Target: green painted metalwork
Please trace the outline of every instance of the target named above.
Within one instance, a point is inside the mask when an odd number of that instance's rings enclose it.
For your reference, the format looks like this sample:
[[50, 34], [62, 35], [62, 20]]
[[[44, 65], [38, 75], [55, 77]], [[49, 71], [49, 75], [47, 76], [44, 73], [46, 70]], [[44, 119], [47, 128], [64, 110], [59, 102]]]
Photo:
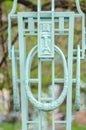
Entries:
[[[30, 88], [30, 81], [33, 80], [31, 81], [35, 82], [35, 79], [31, 79], [29, 75], [28, 76], [28, 72], [30, 75], [31, 65], [32, 59], [33, 59], [35, 55], [34, 56], [35, 52], [35, 49], [37, 49], [37, 47], [33, 48], [29, 55], [28, 54], [26, 65], [26, 92], [28, 96], [28, 98], [30, 101], [34, 106], [35, 107], [41, 110], [46, 111], [50, 111], [55, 109], [60, 106], [63, 102], [67, 94], [68, 82], [68, 73], [67, 66], [65, 58], [63, 54], [59, 48], [55, 46], [56, 47], [54, 47], [57, 54], [59, 54], [62, 60], [62, 63], [64, 67], [64, 88], [62, 93], [60, 97], [51, 103], [47, 103], [43, 104], [38, 101], [34, 98]], [[40, 82], [40, 79], [36, 79], [37, 82]], [[53, 65], [53, 58], [51, 62], [52, 62]], [[52, 82], [55, 82], [55, 79], [53, 79], [54, 81]], [[37, 51], [36, 52], [37, 54]], [[40, 60], [39, 61], [40, 63]]]
[[20, 109], [20, 101], [19, 94], [18, 81], [18, 77], [17, 70], [18, 72], [17, 65], [16, 59], [17, 61], [15, 54], [16, 53], [15, 50], [14, 45], [12, 48], [12, 72], [13, 76], [12, 74], [13, 80], [13, 92], [14, 106], [14, 110], [19, 111]]
[[14, 0], [13, 6], [11, 11], [8, 16], [8, 48], [9, 58], [13, 57], [12, 56], [12, 19], [16, 18], [15, 17], [16, 10], [17, 6], [17, 0]]
[[77, 51], [77, 63], [76, 76], [76, 94], [75, 105], [75, 109], [76, 111], [80, 110], [80, 46], [78, 44]]
[[78, 17], [81, 17], [82, 21], [82, 50], [81, 48], [82, 54], [82, 58], [85, 58], [85, 54], [86, 46], [86, 42], [85, 38], [86, 40], [85, 36], [86, 32], [85, 27], [85, 15], [81, 9], [80, 6], [79, 0], [76, 0], [76, 6], [80, 16]]
[[[21, 95], [21, 102], [22, 124], [22, 130], [29, 130], [28, 126], [30, 126], [30, 124], [34, 124], [38, 125], [38, 130], [42, 130], [42, 122], [43, 112], [52, 111], [52, 130], [55, 130], [55, 125], [58, 124], [66, 124], [66, 130], [71, 130], [72, 114], [72, 94], [73, 84], [77, 85], [76, 86], [75, 105], [74, 107], [76, 111], [80, 110], [80, 64], [81, 60], [85, 58], [86, 42], [85, 34], [86, 36], [85, 27], [85, 16], [80, 7], [80, 5], [79, 0], [76, 0], [76, 5], [78, 13], [70, 12], [55, 12], [54, 7], [55, 9], [55, 5], [54, 0], [52, 0], [51, 5], [51, 10], [49, 11], [42, 11], [41, 6], [41, 0], [37, 0], [37, 3], [38, 7], [37, 12], [16, 12], [17, 4], [17, 0], [14, 0], [13, 7], [11, 11], [8, 16], [8, 47], [9, 57], [12, 61], [12, 68], [13, 86], [14, 109], [18, 111], [19, 109], [20, 111], [20, 96], [18, 95]], [[54, 91], [52, 91], [52, 93], [51, 97], [42, 98], [42, 71], [43, 71], [42, 67], [43, 63], [45, 63], [47, 62], [51, 63], [52, 78], [51, 80], [52, 90], [54, 90], [54, 85], [59, 83], [63, 84], [63, 90], [59, 98], [55, 99]], [[76, 19], [79, 18], [82, 20], [82, 41], [81, 45], [78, 45], [77, 48], [74, 48], [74, 37], [75, 19]], [[66, 100], [66, 120], [63, 121], [59, 120], [60, 121], [55, 120], [55, 110], [61, 106], [64, 100]], [[63, 53], [61, 48], [56, 45], [55, 38], [57, 36], [67, 36], [68, 40], [67, 45], [67, 56]], [[13, 47], [12, 42], [12, 32], [13, 34], [12, 25], [12, 21], [17, 18], [18, 24], [18, 40], [19, 38], [18, 45], [19, 49], [17, 49], [15, 45]], [[63, 66], [63, 73], [64, 77], [63, 78], [59, 78], [55, 77], [55, 62], [58, 60], [55, 55], [59, 56], [60, 59]], [[31, 120], [28, 116], [30, 107], [28, 106], [28, 102], [32, 104], [34, 108], [38, 110], [38, 114], [37, 121], [33, 120]], [[27, 53], [27, 46], [26, 37], [30, 37], [32, 36], [37, 38], [37, 42], [35, 46]], [[31, 68], [36, 55], [37, 56], [38, 64], [38, 77], [32, 78], [31, 75]], [[36, 83], [38, 87], [38, 98], [36, 99], [33, 94], [31, 90], [31, 86], [32, 82], [34, 84]], [[74, 59], [76, 62], [76, 76], [77, 77], [73, 78], [73, 63]], [[69, 25], [65, 29], [65, 23]], [[18, 74], [18, 68], [20, 68], [20, 74]], [[22, 94], [19, 94], [19, 85], [20, 87], [20, 93]], [[56, 25], [57, 23], [58, 27], [54, 25]]]

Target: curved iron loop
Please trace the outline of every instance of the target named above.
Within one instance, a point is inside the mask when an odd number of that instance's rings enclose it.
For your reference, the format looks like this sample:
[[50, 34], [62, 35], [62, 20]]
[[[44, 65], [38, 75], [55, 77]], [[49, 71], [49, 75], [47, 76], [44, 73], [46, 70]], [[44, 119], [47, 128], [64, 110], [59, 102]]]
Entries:
[[84, 13], [81, 9], [79, 0], [75, 0], [77, 9], [80, 14], [84, 14]]
[[14, 0], [12, 8], [9, 14], [10, 15], [15, 14], [17, 7], [17, 1], [19, 0]]
[[30, 52], [27, 58], [26, 65], [26, 85], [25, 86], [27, 95], [29, 100], [32, 104], [33, 106], [40, 110], [45, 111], [51, 111], [55, 109], [60, 106], [63, 102], [67, 94], [68, 82], [68, 73], [66, 61], [64, 56], [62, 52], [59, 48], [55, 46], [54, 49], [56, 53], [60, 56], [64, 67], [64, 87], [62, 92], [59, 98], [54, 101], [50, 103], [42, 103], [36, 100], [33, 96], [32, 92], [31, 91], [29, 79], [30, 79], [30, 74], [31, 64], [34, 57], [37, 53], [37, 50], [38, 46], [35, 46]]
[[75, 102], [74, 109], [77, 111], [81, 110], [80, 109], [80, 46], [78, 44], [77, 51], [77, 63], [76, 76], [76, 91]]
[[17, 70], [17, 66], [15, 56], [15, 50], [13, 45], [12, 50], [12, 69], [13, 83], [13, 97], [14, 109], [15, 111], [19, 111], [20, 109], [20, 104], [19, 91], [17, 79], [18, 79]]
[[12, 46], [12, 39], [11, 32], [12, 34], [11, 29], [12, 28], [11, 21], [11, 16], [15, 14], [17, 6], [17, 0], [14, 0], [12, 8], [9, 14], [8, 15], [8, 51], [9, 55], [8, 53], [10, 60], [12, 56], [11, 52]]

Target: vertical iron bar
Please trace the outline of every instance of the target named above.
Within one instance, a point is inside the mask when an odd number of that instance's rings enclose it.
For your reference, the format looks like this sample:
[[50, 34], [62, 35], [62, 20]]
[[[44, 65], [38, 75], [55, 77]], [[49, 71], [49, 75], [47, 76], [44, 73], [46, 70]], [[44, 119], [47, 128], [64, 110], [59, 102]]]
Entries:
[[[42, 71], [41, 64], [42, 64], [40, 58], [38, 60], [38, 77], [39, 81], [38, 86], [38, 98], [39, 102], [41, 102], [42, 90], [41, 85], [42, 87], [42, 80], [41, 82], [42, 78], [41, 80], [42, 75]], [[42, 130], [42, 112], [43, 111], [39, 110], [39, 128], [37, 129]]]
[[[39, 58], [38, 60], [38, 77], [39, 81], [38, 86], [38, 99], [41, 103], [41, 94], [40, 96], [41, 92], [41, 84], [42, 86], [41, 81], [41, 62]], [[40, 18], [41, 4], [41, 0], [38, 0], [38, 30], [39, 30], [40, 24], [39, 26], [40, 22]], [[42, 113], [40, 109], [39, 112], [39, 125], [38, 129], [41, 130], [42, 128], [42, 114], [41, 116]], [[38, 32], [38, 45], [40, 41], [39, 38], [39, 34], [40, 36], [39, 31]], [[38, 51], [39, 51], [39, 50], [38, 49]]]
[[55, 7], [55, 2], [54, 4], [55, 0], [52, 0], [52, 13], [54, 11]]
[[77, 65], [76, 72], [76, 89], [75, 102], [75, 106], [74, 106], [76, 111], [79, 111], [80, 109], [80, 46], [78, 44], [77, 49], [77, 60], [76, 67]]
[[69, 77], [68, 75], [69, 80], [67, 81], [69, 81], [68, 86], [69, 84], [68, 88], [67, 99], [67, 121], [66, 130], [71, 130], [71, 126], [72, 116], [72, 74], [73, 60], [73, 45], [74, 31], [74, 14], [71, 14], [70, 18], [69, 16], [69, 31], [68, 46], [68, 73]]
[[41, 10], [41, 2], [42, 4], [41, 0], [38, 0], [38, 9], [37, 9], [39, 13]]
[[12, 32], [11, 26], [12, 28], [10, 16], [8, 16], [8, 55], [10, 60], [12, 56], [12, 50], [11, 52], [12, 46], [12, 34], [11, 36]]
[[85, 56], [86, 45], [85, 44], [85, 16], [82, 10], [81, 11], [79, 0], [76, 0], [76, 6], [79, 13], [80, 15], [81, 13], [82, 19], [82, 58], [86, 57]]
[[[55, 80], [54, 76], [55, 70], [54, 69], [55, 65], [54, 62], [54, 58], [52, 61], [52, 99], [55, 100], [55, 93], [54, 88], [55, 90], [54, 85], [55, 85], [54, 82], [54, 78]], [[52, 130], [55, 130], [55, 121], [54, 110], [52, 113]]]
[[[55, 3], [54, 2], [56, 1], [52, 0], [52, 10], [51, 8], [52, 12], [52, 41], [53, 43], [50, 44], [54, 44], [54, 9], [55, 11], [54, 7], [55, 9]], [[54, 90], [53, 92], [54, 88], [54, 77], [55, 79], [54, 74], [55, 70], [54, 69], [55, 65], [54, 64], [54, 59], [52, 59], [52, 97], [54, 101], [55, 99]], [[55, 121], [54, 110], [52, 113], [52, 130], [55, 130]], [[54, 53], [54, 45], [53, 46], [53, 55]]]
[[25, 88], [25, 68], [26, 64], [25, 66], [26, 62], [26, 51], [25, 40], [23, 32], [24, 25], [23, 20], [20, 13], [19, 15], [18, 13], [18, 26], [19, 40], [19, 46], [20, 60], [20, 76], [21, 90], [21, 105], [22, 111], [21, 109], [22, 113], [22, 130], [27, 130], [28, 128], [27, 127], [28, 113], [28, 104]]
[[20, 100], [19, 93], [19, 89], [18, 86], [19, 88], [18, 84], [17, 79], [18, 81], [18, 75], [17, 70], [18, 72], [17, 67], [17, 62], [16, 64], [17, 60], [16, 62], [15, 49], [13, 45], [12, 50], [12, 71], [13, 85], [13, 96], [14, 106], [14, 110], [19, 111], [20, 109]]

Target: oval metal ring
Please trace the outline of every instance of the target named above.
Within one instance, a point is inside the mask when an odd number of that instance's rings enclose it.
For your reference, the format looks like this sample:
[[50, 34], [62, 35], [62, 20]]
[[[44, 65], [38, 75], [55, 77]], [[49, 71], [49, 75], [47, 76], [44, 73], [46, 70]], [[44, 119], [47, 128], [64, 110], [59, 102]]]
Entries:
[[37, 54], [38, 46], [35, 46], [30, 52], [27, 58], [26, 65], [26, 84], [25, 86], [27, 95], [29, 100], [32, 104], [33, 106], [40, 110], [45, 111], [52, 111], [58, 107], [62, 104], [67, 94], [68, 82], [68, 72], [66, 60], [63, 53], [62, 52], [56, 45], [54, 48], [55, 52], [59, 55], [62, 61], [64, 70], [64, 87], [62, 92], [58, 99], [57, 99], [50, 103], [42, 103], [35, 99], [31, 91], [29, 79], [30, 79], [30, 72], [32, 61], [36, 54]]

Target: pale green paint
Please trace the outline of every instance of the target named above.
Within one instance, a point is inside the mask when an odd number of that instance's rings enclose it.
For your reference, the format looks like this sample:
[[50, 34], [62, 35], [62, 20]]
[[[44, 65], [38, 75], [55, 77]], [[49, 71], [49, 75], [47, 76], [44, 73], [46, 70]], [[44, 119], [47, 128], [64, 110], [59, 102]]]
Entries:
[[[19, 111], [20, 106], [19, 99], [19, 95], [18, 84], [20, 84], [21, 92], [21, 101], [22, 123], [22, 130], [28, 130], [28, 125], [32, 123], [34, 124], [38, 124], [38, 130], [42, 130], [42, 111], [52, 111], [52, 130], [55, 130], [55, 124], [57, 123], [66, 124], [66, 130], [71, 130], [72, 114], [72, 87], [74, 82], [76, 85], [75, 110], [79, 110], [80, 108], [80, 60], [85, 58], [86, 43], [85, 42], [86, 38], [85, 37], [85, 17], [80, 7], [79, 0], [76, 0], [76, 5], [78, 12], [79, 13], [69, 12], [55, 12], [54, 9], [54, 0], [52, 0], [52, 7], [50, 11], [42, 11], [41, 8], [41, 0], [38, 0], [38, 8], [37, 12], [20, 12], [16, 13], [17, 1], [18, 0], [14, 0], [13, 8], [12, 9], [8, 16], [8, 46], [9, 58], [12, 59], [12, 66], [13, 80], [14, 102], [14, 108]], [[62, 83], [64, 84], [64, 88], [59, 98], [55, 100], [54, 94], [53, 90], [52, 92], [52, 96], [49, 98], [43, 98], [41, 97], [42, 93], [42, 64], [45, 62], [49, 62], [52, 64], [52, 91], [54, 88], [53, 88], [55, 83]], [[78, 44], [77, 50], [74, 46], [74, 22], [75, 18], [81, 18], [82, 20], [82, 48]], [[57, 46], [55, 46], [55, 36], [60, 36], [58, 35], [62, 36], [64, 35], [68, 36], [68, 60], [66, 60], [64, 53], [60, 50], [62, 49]], [[57, 109], [63, 102], [66, 97], [66, 120], [62, 121], [56, 121], [54, 118], [54, 109]], [[19, 50], [16, 50], [14, 46], [12, 46], [12, 35], [11, 37], [12, 29], [12, 20], [14, 19], [18, 19], [18, 28]], [[54, 73], [55, 71], [55, 51], [59, 56], [63, 65], [64, 74], [64, 78], [56, 78]], [[32, 49], [28, 54], [28, 57], [26, 54], [26, 44], [25, 37], [28, 36], [36, 36], [38, 41], [37, 45], [34, 47]], [[28, 104], [28, 100], [39, 112], [38, 117], [38, 121], [31, 121], [28, 116], [29, 111]], [[33, 61], [36, 54], [37, 54], [38, 58], [38, 78], [31, 78], [30, 75], [31, 68], [32, 62]], [[37, 83], [38, 85], [38, 101], [34, 98], [30, 87], [31, 83]], [[76, 60], [77, 64], [76, 74], [76, 78], [72, 78], [73, 72], [73, 60]], [[17, 70], [17, 62], [19, 62], [20, 72], [20, 77], [18, 77]], [[64, 25], [65, 22], [69, 24], [69, 27], [65, 28]], [[59, 28], [55, 28], [55, 23], [59, 24]], [[28, 23], [28, 28], [25, 28], [25, 23]], [[39, 27], [35, 28], [35, 27], [35, 23], [37, 23]], [[19, 53], [19, 57], [15, 55], [17, 54], [15, 53]], [[76, 56], [72, 55], [76, 52]], [[46, 103], [41, 102], [45, 100]], [[48, 100], [49, 102], [48, 104], [47, 102]]]

